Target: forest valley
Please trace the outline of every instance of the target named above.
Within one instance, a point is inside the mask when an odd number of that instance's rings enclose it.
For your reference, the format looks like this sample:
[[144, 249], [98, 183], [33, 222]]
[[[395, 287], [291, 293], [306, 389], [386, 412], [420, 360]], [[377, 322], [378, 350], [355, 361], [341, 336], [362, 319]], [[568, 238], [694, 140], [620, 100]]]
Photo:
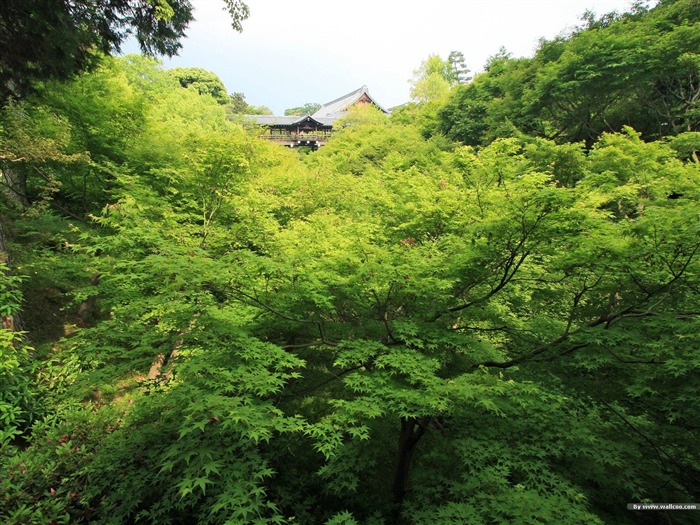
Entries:
[[700, 4], [697, 0], [666, 0], [649, 9], [637, 4], [628, 14], [589, 16], [578, 30], [541, 44], [532, 59], [496, 54], [483, 72], [466, 84], [439, 56], [425, 61], [414, 80], [414, 101], [386, 116], [369, 107], [353, 110], [326, 146], [313, 153], [287, 149], [261, 139], [223, 98], [183, 83], [151, 57], [100, 55], [74, 75], [39, 79], [19, 95], [6, 94], [0, 118], [1, 217], [0, 328], [0, 524], [544, 524], [697, 524], [699, 511], [629, 511], [631, 502], [698, 502], [700, 488]]

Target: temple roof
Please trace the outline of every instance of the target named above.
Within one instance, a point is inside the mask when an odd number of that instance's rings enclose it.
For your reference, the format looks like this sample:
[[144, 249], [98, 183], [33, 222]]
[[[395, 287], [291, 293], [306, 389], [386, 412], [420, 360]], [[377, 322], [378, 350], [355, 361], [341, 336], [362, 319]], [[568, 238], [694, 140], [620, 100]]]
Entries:
[[301, 118], [298, 116], [286, 116], [264, 115], [246, 115], [246, 117], [254, 118], [257, 124], [262, 125], [276, 125], [283, 126], [292, 125]]
[[362, 87], [344, 96], [327, 103], [314, 113], [311, 116], [316, 119], [321, 118], [329, 118], [334, 120], [345, 115], [350, 107], [360, 101], [364, 101], [373, 104], [383, 112], [387, 113], [389, 112], [376, 102], [369, 94], [367, 86]]
[[310, 124], [315, 123], [323, 127], [323, 126], [330, 127], [335, 119], [321, 118], [314, 118], [310, 115], [298, 116], [299, 115], [289, 116], [261, 115], [245, 115], [246, 118], [254, 119], [256, 124], [267, 126], [292, 127], [296, 127], [305, 123]]
[[347, 114], [350, 107], [358, 103], [365, 103], [374, 105], [383, 112], [388, 114], [389, 112], [376, 102], [369, 94], [367, 86], [362, 87], [344, 96], [327, 103], [311, 115], [297, 116], [251, 115], [245, 116], [255, 120], [256, 124], [265, 126], [294, 127], [305, 122], [310, 123], [314, 122], [322, 126], [330, 127], [335, 120]]
[[264, 115], [246, 115], [249, 117], [255, 118], [258, 124], [269, 125], [290, 126], [301, 123], [312, 118], [309, 115], [301, 116], [296, 115], [286, 116]]

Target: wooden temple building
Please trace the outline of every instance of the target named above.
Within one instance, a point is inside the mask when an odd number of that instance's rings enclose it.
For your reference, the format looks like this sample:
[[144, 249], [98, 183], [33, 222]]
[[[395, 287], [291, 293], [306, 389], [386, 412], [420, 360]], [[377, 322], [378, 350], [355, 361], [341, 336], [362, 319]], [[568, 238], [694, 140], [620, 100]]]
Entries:
[[335, 121], [346, 115], [351, 107], [359, 105], [373, 105], [386, 114], [390, 113], [371, 97], [366, 86], [364, 86], [344, 96], [327, 103], [311, 115], [297, 116], [250, 115], [246, 117], [267, 130], [263, 137], [289, 147], [298, 147], [305, 146], [315, 150], [324, 145], [333, 132], [333, 125]]

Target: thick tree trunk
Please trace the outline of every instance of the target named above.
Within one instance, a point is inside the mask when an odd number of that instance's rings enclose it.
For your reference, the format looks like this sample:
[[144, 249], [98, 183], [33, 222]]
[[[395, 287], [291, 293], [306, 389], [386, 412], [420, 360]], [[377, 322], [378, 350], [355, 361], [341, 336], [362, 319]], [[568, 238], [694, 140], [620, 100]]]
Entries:
[[161, 353], [155, 357], [153, 362], [148, 373], [147, 378], [149, 380], [153, 380], [159, 377], [161, 373], [163, 366], [165, 362], [165, 355]]
[[[21, 210], [26, 208], [29, 204], [26, 194], [26, 173], [21, 170], [17, 170], [6, 166], [1, 169], [1, 176], [0, 193], [10, 207]], [[0, 215], [0, 263], [5, 265], [5, 271], [7, 275], [12, 275], [12, 263], [7, 244], [6, 231], [5, 225], [6, 217]], [[8, 330], [17, 331], [23, 331], [23, 325], [19, 311], [12, 316], [5, 316], [2, 321], [2, 326]]]
[[[158, 378], [161, 376], [163, 367], [167, 364], [174, 360], [179, 355], [179, 351], [176, 347], [167, 357], [161, 353], [156, 356], [153, 361], [148, 373], [147, 378], [149, 380], [153, 380]], [[170, 379], [171, 370], [165, 374], [165, 380]]]
[[9, 167], [4, 167], [2, 170], [2, 188], [4, 196], [8, 204], [14, 208], [19, 209], [27, 208], [29, 205], [26, 188], [27, 181], [26, 172], [23, 170], [19, 170]]
[[[98, 306], [98, 296], [95, 294], [90, 296], [81, 303], [78, 310], [76, 324], [81, 327], [89, 327], [97, 316]], [[91, 278], [91, 284], [94, 286], [98, 286], [100, 275], [96, 275]]]
[[[148, 380], [153, 380], [158, 378], [161, 376], [163, 368], [171, 364], [180, 355], [180, 350], [184, 343], [184, 338], [178, 340], [174, 348], [167, 356], [162, 353], [156, 355], [149, 370], [147, 377]], [[196, 324], [199, 313], [195, 313], [187, 328], [179, 335], [183, 336], [190, 333]], [[170, 380], [172, 369], [165, 374], [165, 380]]]
[[406, 493], [413, 455], [415, 451], [416, 446], [422, 437], [425, 431], [425, 427], [423, 423], [415, 418], [401, 418], [401, 429], [399, 435], [397, 463], [392, 487], [392, 491], [394, 502], [394, 509], [392, 517], [394, 523], [399, 523], [401, 519], [401, 508]]
[[[2, 217], [0, 217], [0, 264], [5, 264], [4, 271], [7, 275], [11, 275], [12, 271], [12, 267], [5, 234], [4, 221]], [[18, 312], [11, 316], [4, 316], [2, 320], [2, 327], [15, 332], [23, 330], [23, 324], [19, 312]]]

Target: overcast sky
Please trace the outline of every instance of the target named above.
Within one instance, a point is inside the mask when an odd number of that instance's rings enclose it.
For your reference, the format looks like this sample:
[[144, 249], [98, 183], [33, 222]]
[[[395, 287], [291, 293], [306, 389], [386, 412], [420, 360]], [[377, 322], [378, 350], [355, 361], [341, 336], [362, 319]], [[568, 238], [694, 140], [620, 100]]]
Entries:
[[409, 79], [422, 60], [434, 53], [446, 58], [451, 50], [463, 51], [470, 70], [481, 71], [487, 59], [503, 46], [514, 56], [532, 56], [540, 38], [551, 38], [579, 24], [581, 16], [588, 8], [599, 14], [615, 10], [626, 11], [631, 0], [264, 0], [247, 0], [251, 13], [241, 34], [232, 30], [222, 0], [193, 0], [196, 20], [189, 28], [179, 56], [165, 61], [166, 67], [200, 67], [217, 73], [230, 92], [244, 92], [248, 104], [269, 106], [276, 114], [282, 114], [284, 109], [310, 102], [325, 103], [367, 84], [372, 96], [384, 107], [393, 107], [409, 100]]

